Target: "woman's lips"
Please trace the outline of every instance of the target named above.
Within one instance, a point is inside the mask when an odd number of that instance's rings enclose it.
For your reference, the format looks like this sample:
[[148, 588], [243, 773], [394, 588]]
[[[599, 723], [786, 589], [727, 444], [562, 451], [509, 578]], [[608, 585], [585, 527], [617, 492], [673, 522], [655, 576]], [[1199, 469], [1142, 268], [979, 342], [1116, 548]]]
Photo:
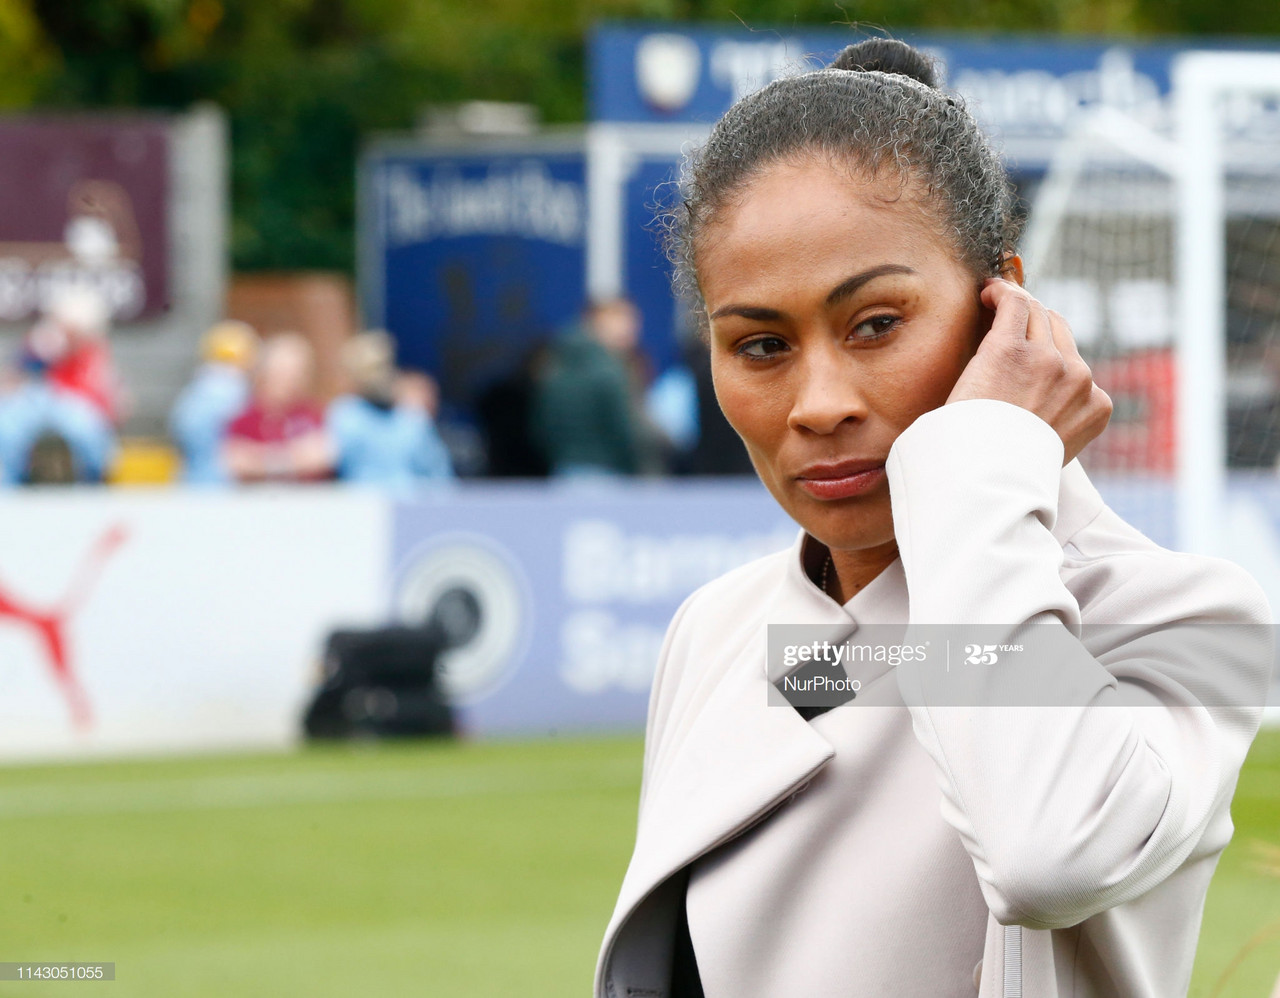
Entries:
[[851, 462], [843, 465], [812, 467], [801, 473], [797, 478], [799, 486], [818, 500], [838, 500], [863, 494], [880, 485], [886, 476], [883, 464], [871, 464], [867, 462]]

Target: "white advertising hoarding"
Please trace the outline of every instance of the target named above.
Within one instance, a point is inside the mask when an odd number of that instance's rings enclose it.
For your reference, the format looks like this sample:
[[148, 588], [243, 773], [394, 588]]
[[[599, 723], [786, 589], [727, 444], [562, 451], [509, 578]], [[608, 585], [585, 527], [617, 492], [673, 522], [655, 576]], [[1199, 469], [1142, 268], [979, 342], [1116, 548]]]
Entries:
[[280, 747], [294, 742], [326, 632], [336, 626], [379, 623], [386, 605], [389, 507], [384, 497], [360, 492], [309, 488], [234, 494], [166, 492], [148, 495], [79, 490], [68, 493], [14, 493], [0, 497], [0, 759], [39, 758], [232, 747]]

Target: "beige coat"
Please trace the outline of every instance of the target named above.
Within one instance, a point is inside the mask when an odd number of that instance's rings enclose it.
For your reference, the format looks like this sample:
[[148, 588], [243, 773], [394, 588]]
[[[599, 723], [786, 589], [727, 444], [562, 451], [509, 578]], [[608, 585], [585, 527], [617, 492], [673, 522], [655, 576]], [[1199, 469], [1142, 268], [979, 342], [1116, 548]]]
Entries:
[[[1264, 701], [1271, 657], [1269, 607], [1255, 582], [1231, 563], [1161, 550], [1108, 509], [1076, 461], [1062, 469], [1062, 445], [1049, 425], [1013, 405], [981, 399], [944, 407], [922, 417], [896, 441], [887, 465], [900, 558], [842, 608], [820, 591], [802, 570], [803, 532], [790, 550], [758, 560], [707, 585], [685, 601], [669, 630], [652, 688], [636, 846], [599, 956], [594, 994], [611, 998], [662, 998], [667, 994], [675, 907], [684, 901], [707, 998], [899, 998], [1175, 997], [1186, 994], [1208, 882], [1232, 831], [1228, 805]], [[790, 707], [771, 705], [763, 639], [767, 623], [826, 625], [835, 641], [864, 624], [1017, 623], [1046, 620], [1066, 630], [1075, 653], [1057, 668], [1094, 692], [1088, 706], [963, 707], [932, 704], [920, 670], [907, 664], [866, 675], [858, 699], [807, 722]], [[1196, 649], [1145, 644], [1163, 625], [1189, 621], [1249, 625], [1267, 647]], [[1121, 624], [1104, 638], [1080, 636], [1091, 624]]]

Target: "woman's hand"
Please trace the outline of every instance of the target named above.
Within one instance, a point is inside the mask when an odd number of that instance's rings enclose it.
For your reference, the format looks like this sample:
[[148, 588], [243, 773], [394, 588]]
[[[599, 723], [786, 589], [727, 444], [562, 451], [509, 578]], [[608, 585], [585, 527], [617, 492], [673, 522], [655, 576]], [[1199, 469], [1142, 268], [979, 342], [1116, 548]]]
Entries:
[[1053, 427], [1064, 443], [1064, 463], [1071, 461], [1106, 427], [1113, 409], [1110, 397], [1093, 383], [1091, 371], [1078, 352], [1069, 328], [1061, 315], [1047, 309], [1021, 286], [998, 277], [987, 280], [980, 295], [982, 303], [996, 313], [991, 327], [950, 393], [947, 403], [970, 399], [1003, 400], [1031, 411]]

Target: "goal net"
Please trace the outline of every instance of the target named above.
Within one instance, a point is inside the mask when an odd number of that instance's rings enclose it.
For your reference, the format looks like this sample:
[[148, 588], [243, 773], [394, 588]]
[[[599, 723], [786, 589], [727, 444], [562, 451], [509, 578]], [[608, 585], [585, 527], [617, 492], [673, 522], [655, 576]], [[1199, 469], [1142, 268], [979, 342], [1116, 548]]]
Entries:
[[1115, 407], [1109, 428], [1083, 452], [1081, 461], [1112, 506], [1161, 545], [1177, 546], [1176, 477], [1177, 470], [1175, 300], [1177, 185], [1166, 163], [1126, 147], [1124, 126], [1117, 116], [1104, 113], [1086, 118], [1062, 145], [1032, 200], [1023, 247], [1029, 288], [1041, 301], [1067, 318], [1081, 352], [1093, 369], [1095, 379], [1111, 396]]
[[[1276, 521], [1271, 532], [1280, 531], [1280, 496], [1276, 479], [1280, 454], [1280, 91], [1223, 76], [1213, 87], [1197, 77], [1201, 122], [1183, 123], [1186, 101], [1174, 102], [1171, 126], [1158, 130], [1105, 108], [1082, 119], [1071, 138], [1063, 143], [1032, 200], [1024, 244], [1029, 286], [1038, 297], [1067, 318], [1097, 381], [1112, 397], [1116, 408], [1109, 428], [1080, 458], [1110, 503], [1160, 544], [1230, 555], [1232, 522], [1244, 497]], [[1208, 239], [1191, 231], [1208, 202], [1213, 207]], [[1197, 168], [1206, 141], [1214, 142], [1208, 172]], [[1265, 57], [1280, 71], [1280, 57]]]
[[[1107, 108], [1084, 115], [1070, 139], [1063, 142], [1031, 201], [1023, 251], [1031, 291], [1067, 318], [1096, 379], [1116, 404], [1110, 427], [1080, 457], [1108, 504], [1161, 545], [1231, 558], [1252, 572], [1280, 613], [1280, 54], [1190, 53], [1174, 67], [1174, 93], [1166, 122], [1136, 121]], [[1280, 695], [1273, 689], [1268, 720], [1280, 724]]]

